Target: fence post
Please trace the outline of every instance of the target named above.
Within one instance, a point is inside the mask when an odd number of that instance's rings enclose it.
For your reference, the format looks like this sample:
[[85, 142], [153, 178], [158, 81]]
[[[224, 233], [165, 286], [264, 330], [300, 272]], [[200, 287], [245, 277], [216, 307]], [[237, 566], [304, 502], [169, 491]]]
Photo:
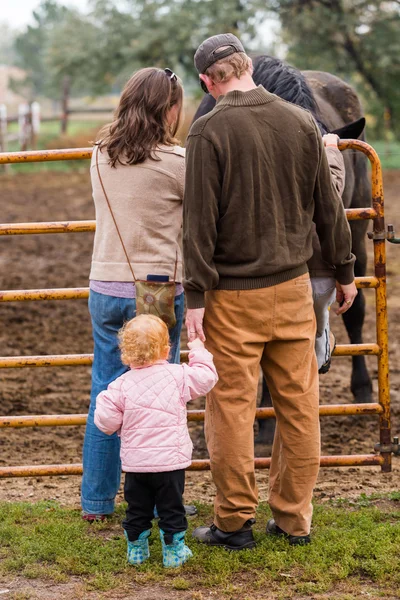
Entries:
[[30, 110], [29, 104], [25, 102], [20, 104], [19, 103], [18, 112], [19, 138], [20, 150], [25, 151], [27, 150], [28, 140], [28, 117]]
[[5, 104], [0, 104], [0, 149], [3, 153], [7, 151], [7, 108]]
[[[8, 148], [8, 131], [7, 112], [7, 108], [5, 104], [0, 104], [0, 152], [7, 152]], [[9, 165], [3, 165], [3, 169], [5, 172], [9, 171], [10, 167]]]
[[41, 120], [40, 104], [36, 101], [31, 104], [31, 144], [33, 149], [36, 149], [36, 142], [37, 136], [40, 130], [40, 118]]
[[70, 84], [71, 80], [69, 76], [65, 76], [63, 80], [62, 93], [62, 108], [61, 129], [61, 133], [64, 134], [67, 132], [68, 120], [69, 102], [70, 88]]

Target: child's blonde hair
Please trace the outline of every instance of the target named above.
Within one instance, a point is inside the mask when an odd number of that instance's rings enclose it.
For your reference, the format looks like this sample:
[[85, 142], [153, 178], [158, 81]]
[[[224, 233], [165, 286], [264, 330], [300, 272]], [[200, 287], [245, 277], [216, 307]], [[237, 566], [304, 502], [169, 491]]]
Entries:
[[152, 315], [140, 315], [127, 322], [119, 332], [118, 336], [120, 343], [122, 364], [140, 367], [150, 365], [161, 359], [162, 360], [167, 359], [170, 349], [168, 328], [164, 322], [156, 316]]

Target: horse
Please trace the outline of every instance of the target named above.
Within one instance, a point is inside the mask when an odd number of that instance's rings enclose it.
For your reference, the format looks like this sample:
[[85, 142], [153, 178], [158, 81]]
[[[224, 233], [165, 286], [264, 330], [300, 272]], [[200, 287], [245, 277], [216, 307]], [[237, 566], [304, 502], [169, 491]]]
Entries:
[[[365, 139], [363, 132], [365, 124], [360, 102], [353, 88], [341, 79], [327, 72], [315, 71], [301, 71], [281, 60], [267, 55], [262, 55], [255, 58], [253, 76], [254, 82], [287, 101], [308, 110], [313, 116], [322, 134], [335, 133], [342, 139]], [[345, 152], [346, 183], [342, 199], [345, 208], [361, 208], [371, 205], [371, 191], [366, 158], [359, 152]], [[372, 383], [367, 369], [364, 356], [352, 356], [351, 390], [355, 403], [367, 403], [372, 401]], [[365, 315], [365, 298], [361, 288], [352, 306], [342, 317], [351, 343], [356, 344], [362, 343], [362, 331]], [[366, 274], [367, 257], [365, 240], [368, 222], [364, 220], [350, 221], [352, 236], [352, 252], [356, 255], [355, 276], [361, 277]], [[259, 432], [255, 442], [270, 444], [273, 440], [275, 424], [273, 419], [259, 421]], [[208, 93], [201, 102], [194, 117], [193, 121], [206, 114], [214, 108], [216, 102]], [[264, 380], [261, 406], [273, 406], [270, 394]]]

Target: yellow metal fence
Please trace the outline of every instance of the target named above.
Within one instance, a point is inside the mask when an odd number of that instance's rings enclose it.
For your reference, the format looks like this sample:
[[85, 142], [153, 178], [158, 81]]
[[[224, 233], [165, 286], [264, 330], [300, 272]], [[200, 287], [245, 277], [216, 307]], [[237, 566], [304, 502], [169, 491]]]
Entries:
[[[373, 148], [364, 142], [357, 140], [341, 140], [340, 150], [351, 149], [363, 152], [370, 160], [372, 181], [372, 208], [346, 210], [348, 220], [373, 219], [374, 276], [356, 278], [357, 288], [371, 288], [375, 290], [376, 302], [376, 343], [337, 345], [333, 356], [373, 355], [378, 357], [378, 402], [365, 404], [320, 405], [320, 416], [347, 415], [378, 415], [380, 440], [376, 453], [359, 455], [321, 456], [321, 467], [380, 465], [384, 472], [391, 471], [391, 459], [394, 446], [391, 442], [387, 312], [386, 291], [386, 269], [384, 209], [382, 174], [379, 158]], [[0, 235], [23, 235], [95, 231], [95, 221], [72, 221], [62, 222], [0, 224]], [[13, 368], [92, 365], [93, 354], [73, 355], [0, 357], [0, 368]], [[88, 298], [89, 288], [66, 288], [60, 289], [13, 290], [0, 291], [0, 302], [62, 300]], [[0, 428], [46, 427], [84, 425], [86, 421], [86, 414], [69, 415], [37, 415], [0, 417]], [[0, 154], [0, 164], [91, 159], [92, 148], [73, 149]], [[37, 465], [0, 468], [0, 477], [20, 477], [82, 473], [82, 465], [78, 464], [63, 465]], [[188, 421], [204, 421], [204, 410], [188, 410]], [[209, 470], [209, 460], [193, 460], [190, 470]], [[270, 418], [274, 416], [273, 408], [259, 408], [257, 412], [257, 418]], [[270, 458], [256, 458], [255, 468], [270, 468]], [[187, 352], [181, 352], [181, 361], [187, 361]]]

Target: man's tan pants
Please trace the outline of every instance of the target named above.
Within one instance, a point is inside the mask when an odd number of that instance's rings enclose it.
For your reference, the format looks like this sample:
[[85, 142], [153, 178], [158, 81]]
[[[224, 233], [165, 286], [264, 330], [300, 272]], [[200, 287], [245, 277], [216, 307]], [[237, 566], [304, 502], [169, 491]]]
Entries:
[[207, 396], [205, 422], [205, 435], [210, 456], [213, 479], [217, 489], [214, 521], [217, 527], [228, 533], [241, 528], [247, 520], [254, 517], [258, 501], [258, 494], [254, 470], [254, 435], [253, 431], [260, 364], [272, 396], [277, 419], [277, 424], [272, 454], [269, 482], [269, 503], [275, 520], [279, 527], [291, 535], [308, 535], [312, 517], [312, 495], [319, 468], [320, 446], [318, 373], [314, 349], [316, 328], [310, 280], [307, 274], [269, 288], [238, 291], [214, 290], [206, 293], [205, 327], [206, 347], [213, 355], [219, 378], [217, 385]]

